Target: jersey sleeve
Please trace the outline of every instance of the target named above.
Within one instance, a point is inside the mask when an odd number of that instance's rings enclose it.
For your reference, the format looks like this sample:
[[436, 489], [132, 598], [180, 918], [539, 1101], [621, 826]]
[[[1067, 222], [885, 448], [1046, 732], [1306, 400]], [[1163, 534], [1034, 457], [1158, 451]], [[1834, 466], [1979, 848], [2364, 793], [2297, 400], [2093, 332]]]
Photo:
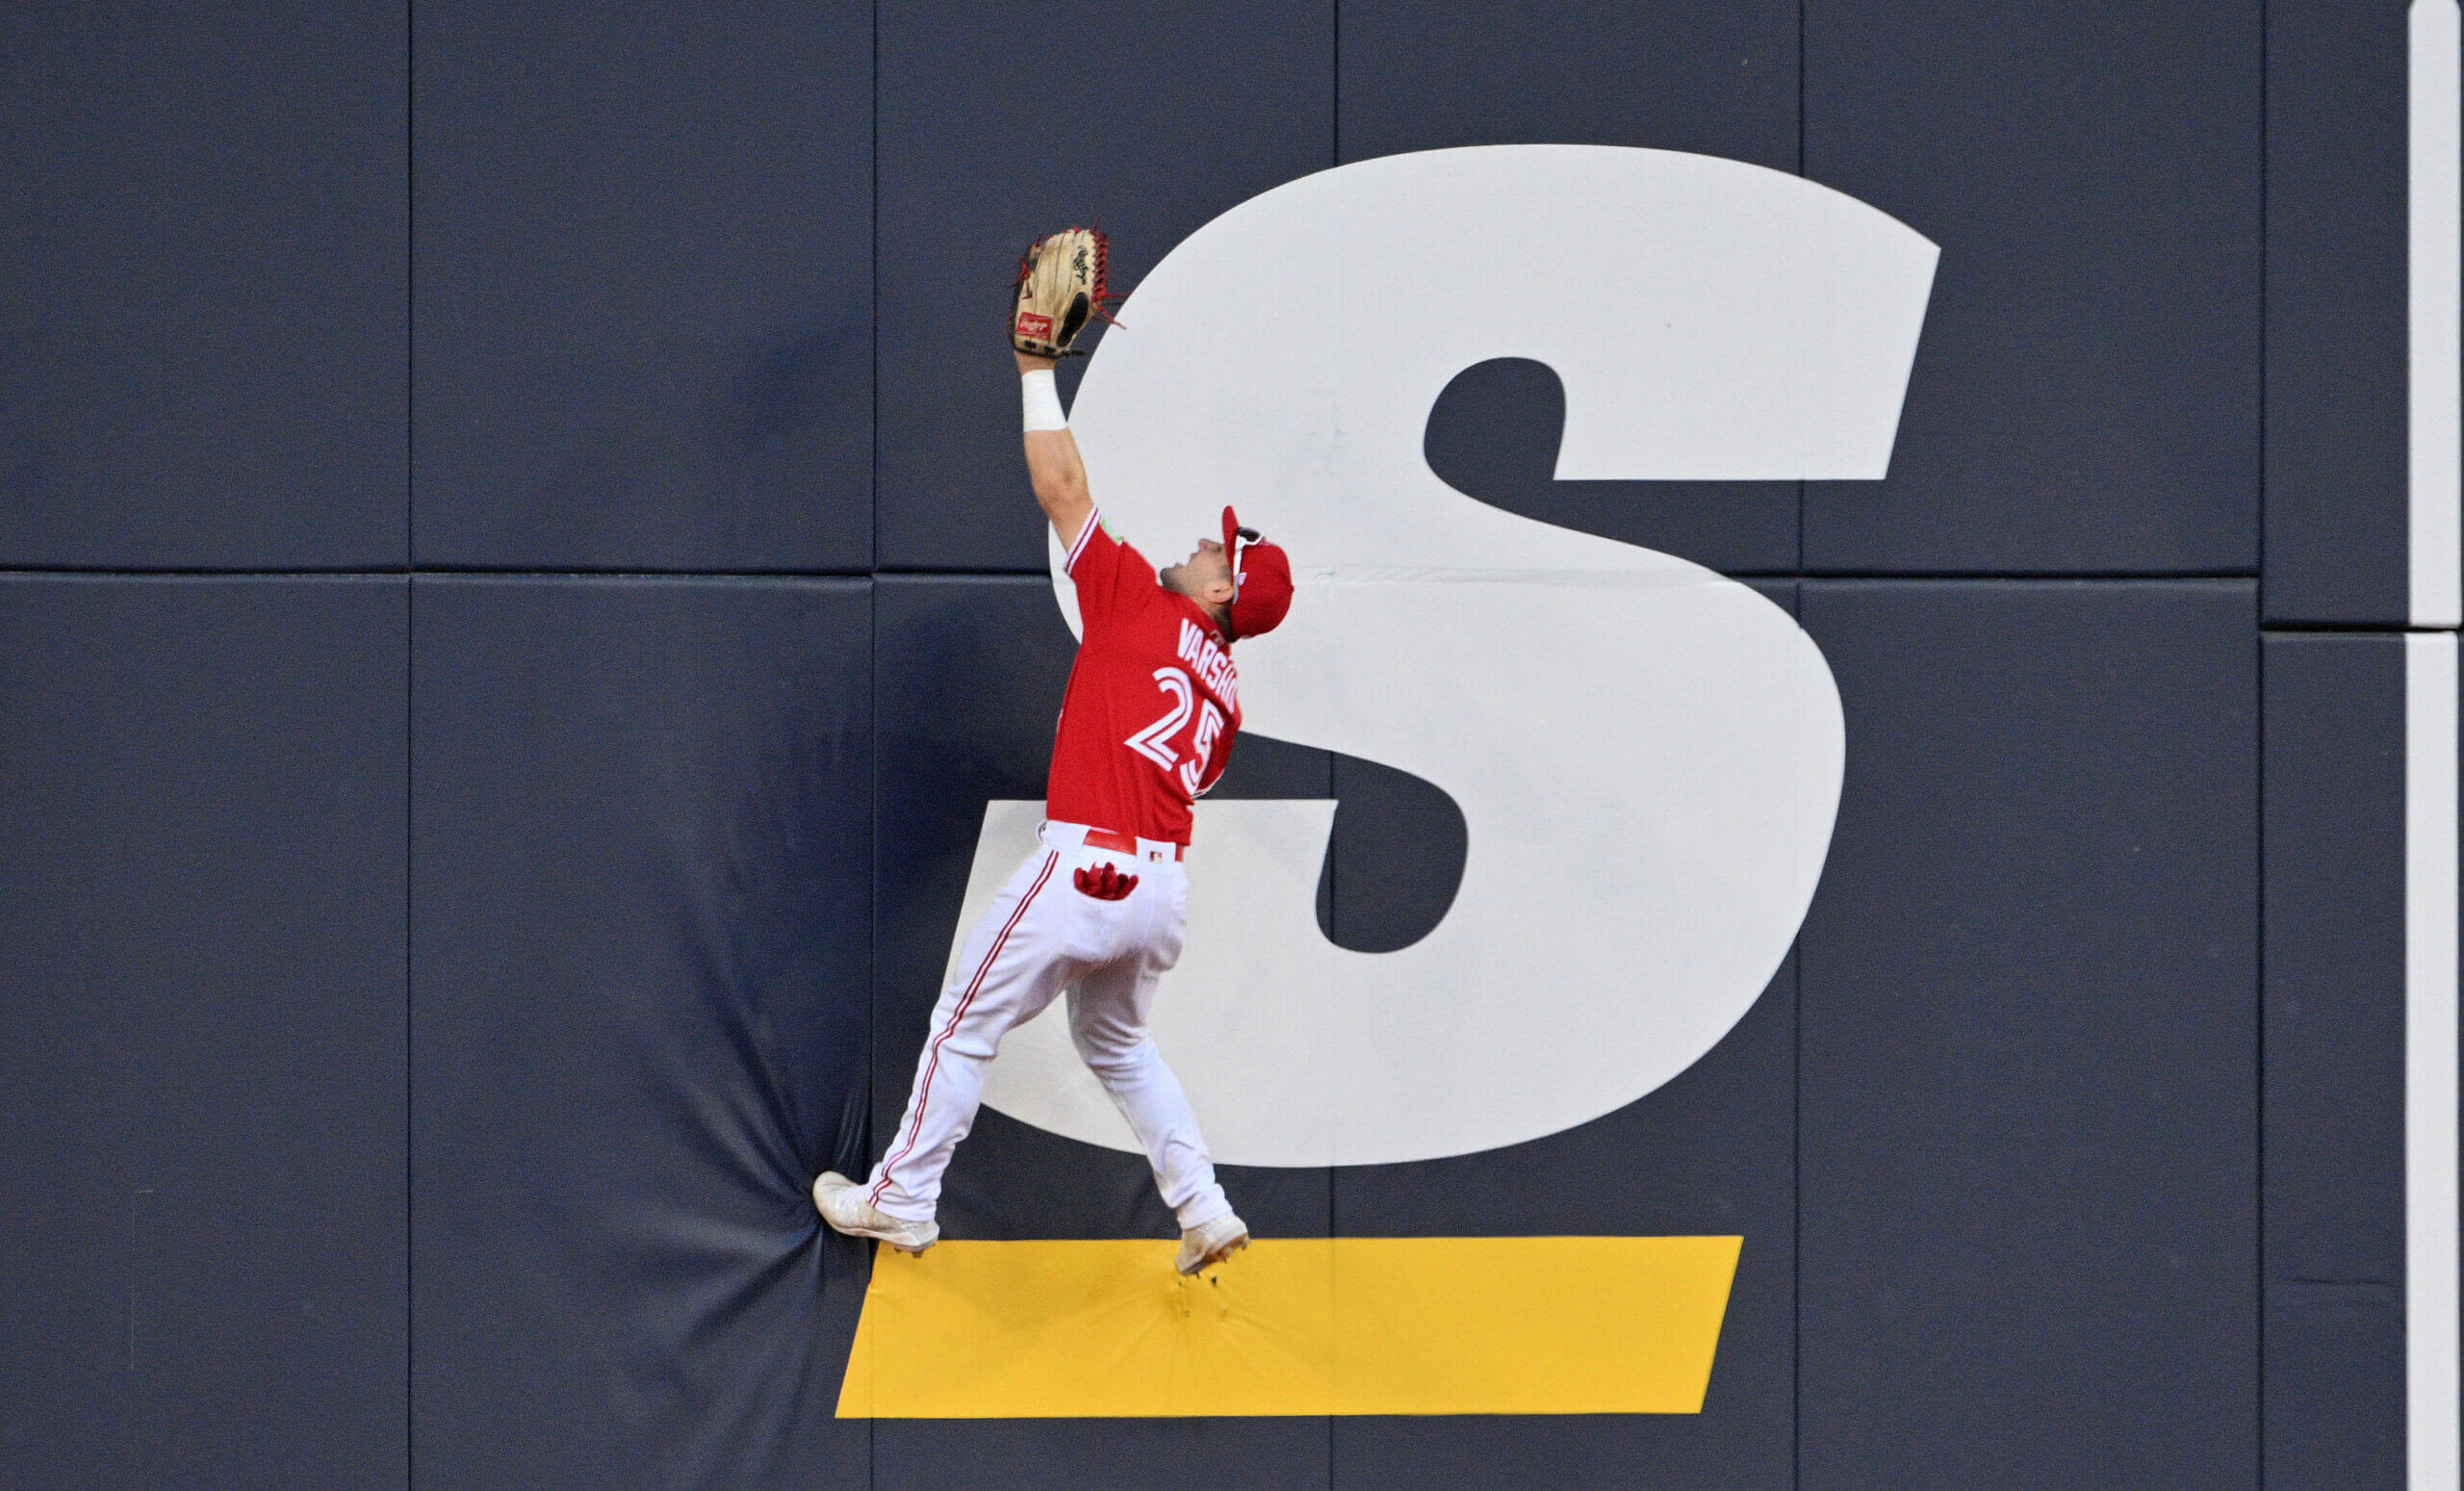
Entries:
[[1116, 536], [1098, 508], [1091, 513], [1065, 566], [1075, 588], [1081, 620], [1090, 635], [1130, 614], [1146, 594], [1161, 589], [1155, 574], [1138, 551]]

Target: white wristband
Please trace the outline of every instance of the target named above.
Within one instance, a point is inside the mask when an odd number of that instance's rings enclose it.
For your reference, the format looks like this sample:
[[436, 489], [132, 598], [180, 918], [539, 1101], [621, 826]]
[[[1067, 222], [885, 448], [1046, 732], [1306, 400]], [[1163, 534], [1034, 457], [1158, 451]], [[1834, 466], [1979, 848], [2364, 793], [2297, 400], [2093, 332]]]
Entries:
[[1068, 425], [1058, 393], [1053, 370], [1042, 369], [1024, 373], [1021, 377], [1025, 430], [1030, 432], [1063, 430]]

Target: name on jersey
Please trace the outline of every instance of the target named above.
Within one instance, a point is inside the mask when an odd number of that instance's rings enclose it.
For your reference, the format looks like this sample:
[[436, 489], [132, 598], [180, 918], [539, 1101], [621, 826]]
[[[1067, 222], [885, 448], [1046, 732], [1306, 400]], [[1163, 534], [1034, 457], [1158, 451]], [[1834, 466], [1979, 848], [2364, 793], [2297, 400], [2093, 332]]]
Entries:
[[1231, 657], [1208, 629], [1184, 618], [1180, 623], [1178, 656], [1188, 667], [1193, 676], [1230, 709], [1238, 710], [1237, 681]]

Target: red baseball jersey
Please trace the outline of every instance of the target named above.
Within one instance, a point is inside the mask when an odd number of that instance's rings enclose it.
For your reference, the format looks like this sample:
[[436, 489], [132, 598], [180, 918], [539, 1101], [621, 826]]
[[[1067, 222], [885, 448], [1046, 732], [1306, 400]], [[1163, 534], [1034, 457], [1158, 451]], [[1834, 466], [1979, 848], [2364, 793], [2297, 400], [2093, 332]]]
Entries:
[[1213, 786], [1226, 765], [1241, 718], [1234, 666], [1219, 629], [1197, 603], [1164, 586], [1143, 555], [1111, 532], [1093, 512], [1067, 559], [1082, 622], [1082, 636], [1058, 724], [1047, 789], [1046, 817], [1184, 845], [1190, 839], [1193, 801]]

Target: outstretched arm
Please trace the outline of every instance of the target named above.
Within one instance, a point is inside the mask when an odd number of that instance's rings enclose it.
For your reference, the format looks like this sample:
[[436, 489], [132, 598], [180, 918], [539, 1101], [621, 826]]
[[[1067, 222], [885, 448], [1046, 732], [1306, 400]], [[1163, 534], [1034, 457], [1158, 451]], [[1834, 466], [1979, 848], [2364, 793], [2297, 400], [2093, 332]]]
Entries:
[[[1074, 546], [1093, 512], [1085, 471], [1072, 434], [1065, 424], [1056, 428], [1032, 428], [1038, 422], [1031, 402], [1024, 439], [1025, 457], [1036, 498], [1055, 528], [1065, 551]], [[1048, 373], [1055, 366], [1053, 359], [1014, 352], [1021, 378], [1035, 373]]]

